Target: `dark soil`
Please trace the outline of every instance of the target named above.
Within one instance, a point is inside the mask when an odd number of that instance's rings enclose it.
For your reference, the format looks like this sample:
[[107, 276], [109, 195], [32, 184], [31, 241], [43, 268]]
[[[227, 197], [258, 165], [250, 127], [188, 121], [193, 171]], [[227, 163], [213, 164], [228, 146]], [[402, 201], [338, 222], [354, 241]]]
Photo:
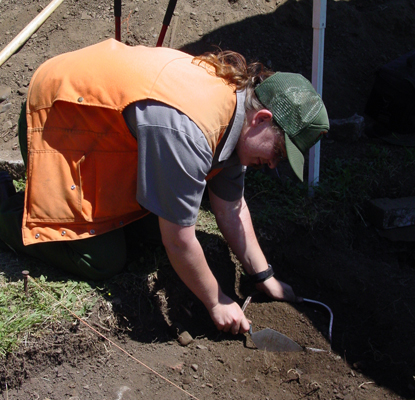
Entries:
[[[1, 399], [189, 399], [184, 389], [199, 399], [415, 399], [415, 254], [413, 242], [390, 240], [381, 236], [362, 214], [351, 209], [346, 221], [326, 220], [310, 228], [283, 220], [277, 226], [257, 226], [259, 239], [266, 255], [280, 279], [291, 284], [299, 295], [322, 302], [330, 307], [334, 315], [332, 347], [329, 340], [330, 315], [324, 307], [310, 303], [294, 304], [270, 302], [258, 295], [246, 311], [255, 331], [268, 327], [284, 333], [306, 349], [298, 353], [271, 353], [256, 350], [249, 337], [224, 334], [216, 330], [202, 305], [177, 278], [160, 248], [143, 248], [143, 255], [132, 262], [124, 273], [100, 285], [105, 297], [86, 320], [94, 329], [111, 339], [111, 344], [81, 322], [64, 322], [51, 326], [49, 334], [40, 336], [29, 333], [18, 350], [0, 362]], [[216, 46], [241, 52], [249, 60], [260, 60], [272, 69], [299, 72], [311, 79], [312, 31], [312, 0], [260, 0], [212, 1], [180, 0], [164, 44], [196, 54]], [[323, 96], [331, 119], [347, 118], [357, 114], [362, 116], [378, 67], [415, 48], [415, 0], [328, 0]], [[115, 35], [112, 1], [66, 0], [21, 49], [0, 67], [0, 87], [10, 88], [9, 101], [11, 108], [0, 114], [0, 146], [2, 162], [20, 160], [17, 138], [17, 118], [32, 74], [43, 61], [60, 53], [80, 48]], [[407, 149], [389, 144], [372, 136], [364, 135], [357, 140], [322, 140], [322, 168], [333, 159], [361, 159], [373, 144], [387, 150], [397, 167], [373, 186], [373, 197], [415, 197], [415, 167], [401, 168]], [[155, 46], [168, 1], [152, 0], [126, 0], [123, 4], [122, 42]], [[251, 291], [244, 283], [237, 265], [224, 242], [207, 228], [212, 220], [200, 219], [199, 236], [210, 264], [225, 291], [241, 304]], [[4, 48], [49, 2], [0, 0], [0, 47]], [[0, 254], [0, 270], [12, 280], [20, 279], [22, 269], [28, 269], [34, 278], [46, 274], [50, 280], [66, 278], [44, 264], [3, 250]], [[255, 220], [261, 220], [266, 195], [248, 192], [246, 196]], [[176, 338], [185, 330], [194, 338], [188, 346], [182, 346]], [[140, 266], [149, 263], [158, 271], [146, 275]], [[136, 358], [128, 357], [120, 348]]]

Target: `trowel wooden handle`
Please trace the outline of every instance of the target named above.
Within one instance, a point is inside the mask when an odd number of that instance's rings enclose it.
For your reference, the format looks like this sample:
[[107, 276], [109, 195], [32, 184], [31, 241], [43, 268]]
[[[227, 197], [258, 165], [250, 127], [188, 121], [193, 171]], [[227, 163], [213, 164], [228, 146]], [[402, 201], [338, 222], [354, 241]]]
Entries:
[[242, 307], [242, 311], [244, 312], [246, 308], [250, 303], [252, 299], [252, 296], [248, 296], [245, 301]]

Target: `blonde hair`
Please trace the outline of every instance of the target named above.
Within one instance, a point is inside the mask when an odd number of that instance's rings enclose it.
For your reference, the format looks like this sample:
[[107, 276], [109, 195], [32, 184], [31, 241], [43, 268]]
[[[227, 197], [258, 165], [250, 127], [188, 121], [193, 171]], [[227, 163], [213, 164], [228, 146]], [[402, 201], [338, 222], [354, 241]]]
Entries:
[[[221, 51], [216, 53], [209, 52], [194, 58], [193, 63], [201, 66], [205, 66], [207, 70], [211, 71], [217, 76], [225, 80], [230, 85], [234, 86], [236, 90], [242, 90], [246, 89], [245, 111], [253, 110], [257, 111], [266, 108], [258, 99], [255, 93], [255, 87], [275, 73], [268, 69], [260, 62], [255, 62], [247, 64], [245, 57], [239, 53], [232, 51]], [[278, 148], [276, 148], [277, 155], [282, 158], [286, 158], [285, 138], [282, 129], [274, 122], [274, 126], [278, 140]]]

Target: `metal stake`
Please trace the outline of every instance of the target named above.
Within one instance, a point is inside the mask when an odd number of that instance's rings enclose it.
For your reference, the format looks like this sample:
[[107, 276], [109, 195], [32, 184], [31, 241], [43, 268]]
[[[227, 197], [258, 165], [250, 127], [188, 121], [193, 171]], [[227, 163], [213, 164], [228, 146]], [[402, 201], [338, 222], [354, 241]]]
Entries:
[[29, 271], [25, 270], [23, 271], [22, 272], [22, 273], [24, 281], [24, 290], [27, 297], [28, 295], [28, 281]]
[[117, 41], [121, 41], [121, 15], [122, 13], [121, 8], [122, 10], [121, 0], [114, 0], [114, 6], [115, 26], [115, 38]]

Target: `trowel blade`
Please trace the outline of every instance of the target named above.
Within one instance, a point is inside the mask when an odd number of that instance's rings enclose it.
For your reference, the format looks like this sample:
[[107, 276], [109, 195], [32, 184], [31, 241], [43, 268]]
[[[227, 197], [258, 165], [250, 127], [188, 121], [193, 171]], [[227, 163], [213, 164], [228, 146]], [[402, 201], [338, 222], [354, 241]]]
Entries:
[[266, 350], [270, 352], [286, 352], [301, 351], [304, 349], [291, 339], [281, 333], [269, 328], [267, 328], [260, 331], [251, 333], [251, 337], [253, 342], [258, 349], [262, 350]]

